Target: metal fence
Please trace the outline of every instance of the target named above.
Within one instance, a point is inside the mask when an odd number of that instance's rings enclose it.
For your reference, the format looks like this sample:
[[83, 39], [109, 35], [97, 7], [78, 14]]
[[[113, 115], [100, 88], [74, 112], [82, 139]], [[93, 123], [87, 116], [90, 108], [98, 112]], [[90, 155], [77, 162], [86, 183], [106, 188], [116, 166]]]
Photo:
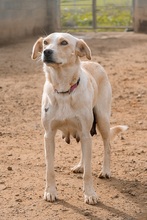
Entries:
[[100, 29], [121, 29], [132, 28], [132, 0], [60, 0], [61, 26], [62, 30], [67, 29], [95, 29], [93, 30]]

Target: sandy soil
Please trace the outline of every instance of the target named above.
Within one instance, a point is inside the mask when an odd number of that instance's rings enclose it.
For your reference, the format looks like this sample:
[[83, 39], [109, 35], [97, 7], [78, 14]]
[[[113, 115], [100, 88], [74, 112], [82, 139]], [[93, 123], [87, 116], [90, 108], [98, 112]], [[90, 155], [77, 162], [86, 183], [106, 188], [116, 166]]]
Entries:
[[71, 145], [67, 145], [61, 138], [59, 132], [56, 137], [56, 152], [55, 167], [59, 201], [53, 203], [49, 203], [43, 200], [43, 194], [45, 183], [45, 163], [44, 158], [43, 135], [44, 132], [40, 120], [40, 107], [44, 76], [41, 62], [33, 62], [30, 58], [32, 46], [37, 38], [27, 39], [17, 44], [0, 47], [0, 116], [1, 120], [0, 129], [0, 220], [10, 220], [61, 220], [65, 219], [84, 220], [147, 220], [147, 214], [147, 119], [147, 98], [147, 35], [128, 33], [90, 33], [82, 36], [91, 48], [93, 56], [93, 60], [102, 64], [107, 71], [113, 88], [113, 96], [111, 125], [126, 124], [129, 126], [129, 130], [117, 138], [112, 144], [112, 158], [111, 166], [112, 178], [108, 180], [97, 178], [101, 168], [103, 148], [100, 135], [94, 136], [93, 141], [92, 168], [94, 184], [96, 190], [99, 196], [99, 204], [92, 206], [83, 203], [82, 180], [82, 174], [74, 174], [69, 170], [79, 161], [80, 155], [80, 146], [73, 139]]

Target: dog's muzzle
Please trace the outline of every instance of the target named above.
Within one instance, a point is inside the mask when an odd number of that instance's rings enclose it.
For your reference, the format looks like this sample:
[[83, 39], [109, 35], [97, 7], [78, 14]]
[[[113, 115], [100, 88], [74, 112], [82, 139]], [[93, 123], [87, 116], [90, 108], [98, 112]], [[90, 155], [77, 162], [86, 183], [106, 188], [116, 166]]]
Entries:
[[48, 63], [55, 63], [55, 61], [53, 59], [53, 50], [49, 49], [45, 49], [47, 50], [44, 50], [43, 55], [43, 62]]

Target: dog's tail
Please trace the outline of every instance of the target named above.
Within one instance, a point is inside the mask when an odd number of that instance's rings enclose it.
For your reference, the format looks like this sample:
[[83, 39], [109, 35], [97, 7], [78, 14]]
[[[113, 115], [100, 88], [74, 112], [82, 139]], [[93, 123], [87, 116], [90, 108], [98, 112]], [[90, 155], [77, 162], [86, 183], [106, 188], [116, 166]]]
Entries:
[[110, 129], [110, 139], [111, 141], [114, 140], [114, 139], [118, 133], [119, 134], [121, 132], [122, 132], [128, 129], [128, 126], [126, 125], [118, 125], [120, 126], [115, 126], [111, 128]]

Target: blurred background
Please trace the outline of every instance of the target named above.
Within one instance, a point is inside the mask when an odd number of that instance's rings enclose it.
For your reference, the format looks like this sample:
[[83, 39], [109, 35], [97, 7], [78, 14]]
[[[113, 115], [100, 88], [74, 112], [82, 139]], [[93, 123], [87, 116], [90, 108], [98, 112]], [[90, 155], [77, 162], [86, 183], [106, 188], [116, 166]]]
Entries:
[[1, 32], [0, 37], [0, 44], [2, 44], [13, 41], [17, 40], [23, 37], [39, 34], [48, 34], [55, 31], [99, 31], [124, 31], [147, 32], [147, 0], [41, 0], [43, 1], [37, 0], [0, 0], [0, 28]]

